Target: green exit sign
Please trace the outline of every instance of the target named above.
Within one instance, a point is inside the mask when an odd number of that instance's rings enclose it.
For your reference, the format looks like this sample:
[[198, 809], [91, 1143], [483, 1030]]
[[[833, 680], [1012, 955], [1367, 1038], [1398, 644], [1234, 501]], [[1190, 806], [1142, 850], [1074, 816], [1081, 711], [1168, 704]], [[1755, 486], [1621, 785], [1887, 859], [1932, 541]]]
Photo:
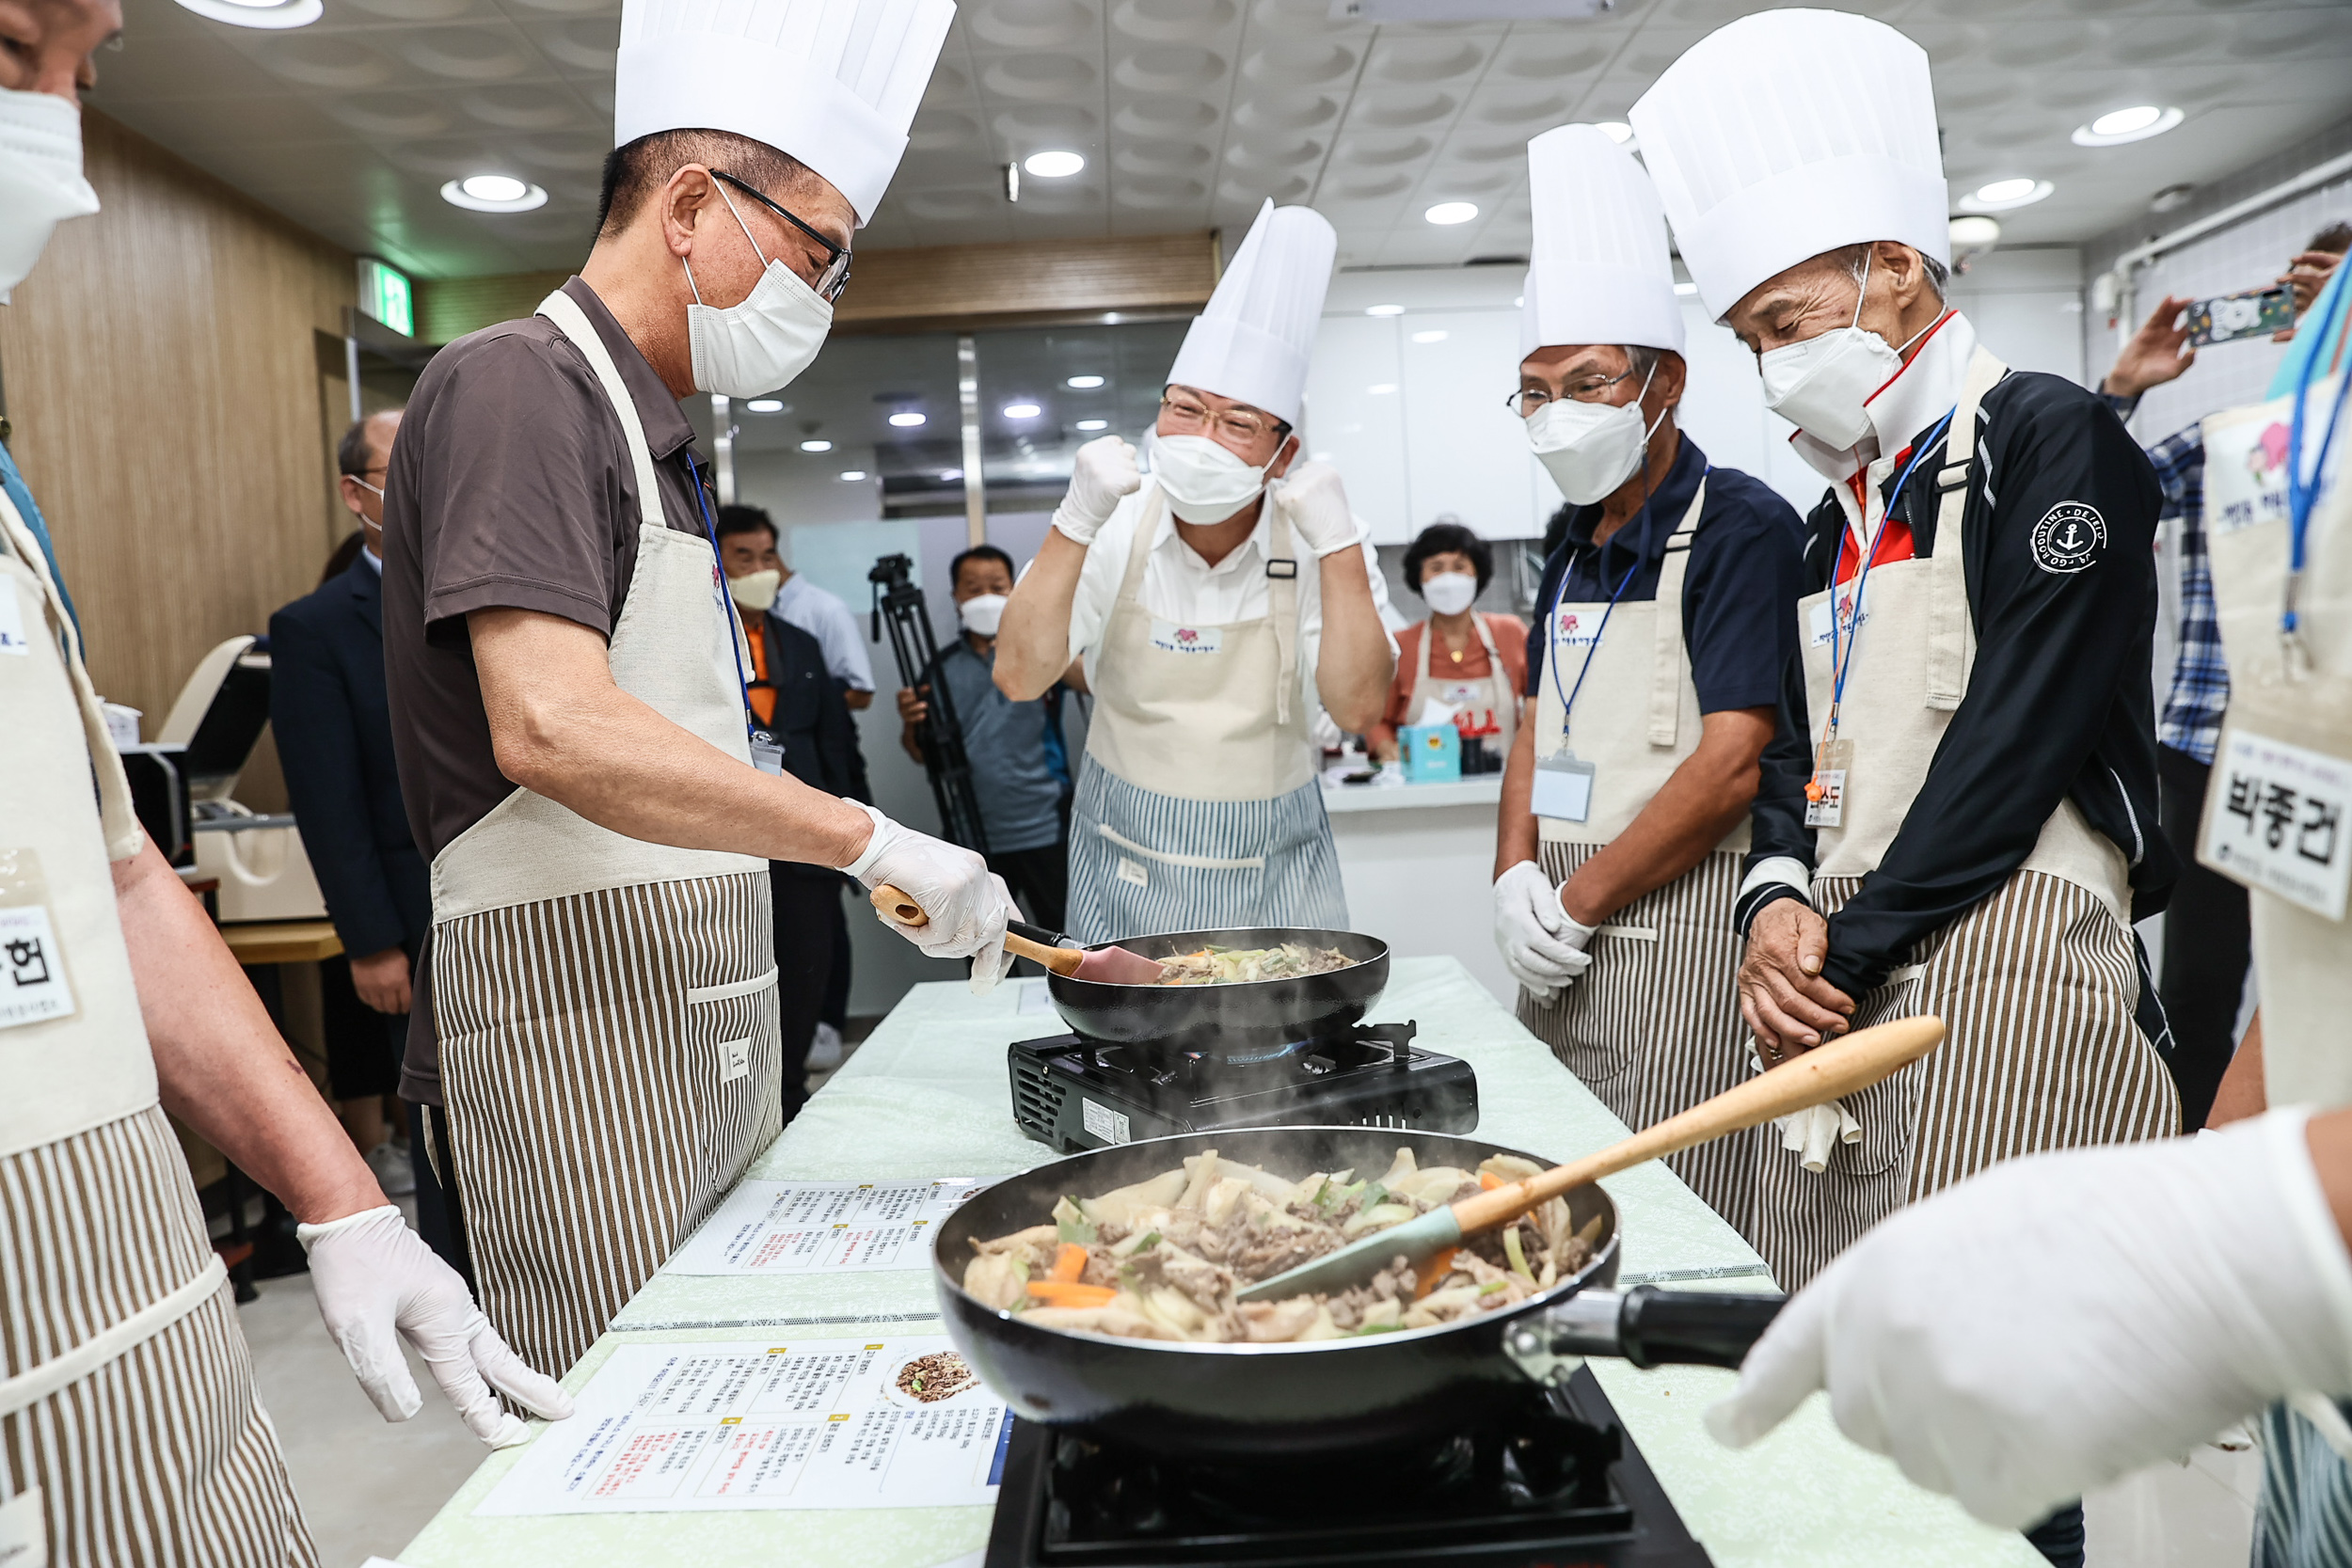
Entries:
[[363, 314], [405, 336], [414, 336], [414, 299], [411, 280], [404, 274], [378, 260], [363, 257], [358, 260], [358, 306]]

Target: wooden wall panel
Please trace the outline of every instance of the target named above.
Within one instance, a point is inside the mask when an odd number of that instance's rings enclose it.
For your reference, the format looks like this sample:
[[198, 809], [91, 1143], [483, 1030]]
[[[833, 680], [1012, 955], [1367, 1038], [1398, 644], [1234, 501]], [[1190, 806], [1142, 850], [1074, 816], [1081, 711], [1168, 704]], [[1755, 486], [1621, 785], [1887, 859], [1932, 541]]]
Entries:
[[1216, 234], [1207, 230], [1187, 234], [860, 251], [855, 260], [850, 285], [836, 304], [835, 329], [904, 331], [978, 328], [1102, 317], [1106, 311], [1152, 316], [1194, 313], [1208, 299], [1219, 273]]
[[567, 279], [570, 272], [537, 272], [456, 279], [418, 279], [417, 339], [421, 342], [438, 346], [486, 326], [532, 315], [540, 302]]
[[342, 334], [342, 309], [356, 299], [354, 259], [96, 112], [85, 111], [86, 160], [103, 212], [60, 226], [37, 269], [0, 312], [0, 375], [14, 433], [10, 448], [49, 520], [67, 581], [82, 616], [94, 678], [105, 696], [144, 709], [151, 736], [198, 657], [227, 636], [263, 631], [273, 610], [313, 588], [327, 553], [350, 524], [332, 490], [332, 442], [346, 415], [339, 364], [328, 408], [315, 338]]

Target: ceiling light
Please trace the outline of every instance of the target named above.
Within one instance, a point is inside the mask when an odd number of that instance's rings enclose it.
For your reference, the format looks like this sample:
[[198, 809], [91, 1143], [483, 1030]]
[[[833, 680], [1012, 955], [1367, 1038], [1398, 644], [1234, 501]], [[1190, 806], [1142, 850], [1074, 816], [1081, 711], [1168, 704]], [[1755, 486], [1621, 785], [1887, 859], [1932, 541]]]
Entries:
[[1693, 282], [1677, 282], [1674, 286], [1674, 293], [1678, 296], [1686, 296], [1694, 295], [1697, 292], [1697, 285]]
[[1406, 307], [1396, 304], [1379, 304], [1366, 308], [1365, 314], [1376, 317], [1391, 317], [1403, 314]]
[[1103, 419], [1089, 419], [1076, 421], [1074, 428], [1083, 432], [1098, 432], [1107, 429], [1109, 420]]
[[1982, 185], [1956, 203], [1963, 213], [1982, 213], [2007, 211], [2038, 202], [2052, 194], [2054, 187], [2050, 182], [2027, 177], [2015, 177], [1993, 181]]
[[209, 19], [242, 27], [278, 30], [299, 27], [318, 20], [323, 13], [322, 0], [179, 0], [184, 8]]
[[1057, 150], [1034, 153], [1025, 160], [1022, 166], [1031, 176], [1042, 179], [1058, 179], [1075, 175], [1086, 166], [1086, 159], [1076, 151]]
[[919, 411], [902, 410], [888, 415], [888, 423], [895, 427], [905, 428], [919, 427], [927, 422], [926, 416]]
[[1964, 215], [1951, 218], [1948, 223], [1949, 245], [1954, 252], [1982, 253], [1991, 249], [1997, 244], [2002, 232], [1999, 223], [1988, 215]]
[[1106, 378], [1098, 374], [1080, 374], [1067, 378], [1065, 385], [1071, 388], [1083, 390], [1098, 388], [1104, 386]]
[[2185, 205], [2195, 197], [2198, 187], [2190, 182], [2179, 182], [2165, 187], [2154, 193], [2150, 201], [2150, 210], [2158, 214], [2169, 213]]
[[1411, 341], [1416, 343], [1433, 343], [1445, 341], [1449, 335], [1447, 331], [1440, 329], [1429, 329], [1411, 333]]
[[799, 451], [807, 453], [820, 453], [832, 451], [834, 444], [828, 439], [815, 438], [804, 440], [799, 443]]
[[863, 481], [868, 477], [867, 472], [860, 469], [843, 470], [838, 476], [839, 480], [846, 482]]
[[1385, 395], [1394, 393], [1397, 389], [1396, 384], [1388, 383], [1370, 384], [1366, 388], [1367, 393], [1371, 395]]
[[1629, 144], [1633, 139], [1634, 134], [1630, 124], [1620, 121], [1606, 121], [1597, 123], [1597, 128], [1620, 146]]
[[1464, 201], [1448, 201], [1430, 206], [1424, 213], [1424, 219], [1433, 225], [1449, 226], [1469, 222], [1476, 217], [1479, 210], [1474, 203]]
[[2120, 145], [2161, 135], [2181, 123], [2185, 117], [2180, 108], [2139, 105], [2106, 113], [2072, 133], [2073, 143], [2089, 148]]
[[961, 480], [964, 472], [959, 468], [952, 468], [939, 471], [939, 479], [943, 482], [953, 482]]
[[547, 203], [548, 194], [543, 188], [508, 175], [479, 174], [445, 182], [439, 194], [451, 204], [466, 210], [487, 213], [516, 213], [533, 210]]
[[748, 412], [758, 414], [774, 414], [783, 412], [786, 405], [781, 400], [770, 398], [749, 400], [745, 405]]
[[1002, 409], [1003, 417], [1011, 420], [1025, 420], [1037, 418], [1042, 411], [1041, 406], [1036, 403], [1024, 401], [1006, 404]]

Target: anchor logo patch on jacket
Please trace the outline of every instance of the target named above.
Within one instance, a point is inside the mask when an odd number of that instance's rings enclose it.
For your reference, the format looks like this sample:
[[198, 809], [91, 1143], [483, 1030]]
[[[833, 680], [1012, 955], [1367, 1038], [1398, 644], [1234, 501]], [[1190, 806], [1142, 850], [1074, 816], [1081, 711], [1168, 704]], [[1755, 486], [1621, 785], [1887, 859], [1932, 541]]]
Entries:
[[2090, 505], [2067, 500], [2053, 507], [2036, 526], [2031, 536], [2030, 546], [2036, 564], [2048, 573], [2066, 575], [2078, 572], [2094, 563], [2106, 542], [2106, 531], [2101, 515]]

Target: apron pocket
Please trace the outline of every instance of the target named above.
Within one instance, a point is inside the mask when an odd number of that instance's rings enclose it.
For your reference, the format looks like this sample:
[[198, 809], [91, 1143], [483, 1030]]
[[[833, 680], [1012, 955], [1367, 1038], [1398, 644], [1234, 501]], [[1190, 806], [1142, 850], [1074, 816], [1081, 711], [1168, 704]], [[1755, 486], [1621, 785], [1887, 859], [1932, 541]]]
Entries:
[[1091, 830], [1101, 842], [1096, 850], [1110, 870], [1103, 881], [1103, 899], [1112, 930], [1121, 937], [1173, 930], [1203, 929], [1257, 925], [1265, 884], [1266, 856], [1223, 858], [1157, 850], [1102, 823]]
[[763, 974], [747, 980], [686, 989], [686, 1039], [689, 1049], [698, 1055], [707, 1052], [716, 1068], [716, 1081], [724, 1085], [751, 1074], [755, 1051], [758, 1038], [779, 1039], [775, 1026], [778, 971], [772, 967]]
[[[1911, 1147], [1918, 1102], [1922, 1064], [1915, 1064], [1845, 1100], [1846, 1108], [1863, 1129], [1859, 1142], [1840, 1148], [1831, 1160], [1830, 1172], [1876, 1177], [1895, 1167]], [[1854, 1018], [1856, 1029], [1922, 1013], [1927, 964], [1915, 963], [1898, 967], [1885, 983], [1866, 996]]]

